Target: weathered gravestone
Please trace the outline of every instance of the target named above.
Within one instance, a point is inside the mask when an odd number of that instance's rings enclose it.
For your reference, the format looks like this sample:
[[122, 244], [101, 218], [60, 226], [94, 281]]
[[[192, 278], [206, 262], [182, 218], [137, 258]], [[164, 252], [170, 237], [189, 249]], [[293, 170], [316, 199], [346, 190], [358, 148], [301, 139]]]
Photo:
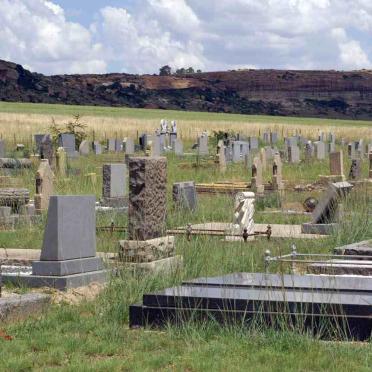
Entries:
[[329, 142], [331, 143], [328, 143], [326, 147], [328, 155], [329, 154], [333, 152], [335, 152], [335, 143], [333, 142]]
[[208, 136], [205, 134], [201, 135], [203, 136], [198, 137], [197, 142], [198, 145], [197, 148], [198, 155], [207, 155], [209, 154], [208, 143]]
[[40, 148], [40, 158], [42, 159], [46, 159], [48, 160], [50, 165], [53, 166], [54, 164], [54, 156], [53, 145], [51, 137], [49, 134], [46, 134], [41, 141]]
[[312, 222], [303, 224], [302, 227], [302, 233], [330, 234], [334, 227], [334, 223], [338, 221], [339, 217], [339, 204], [349, 193], [354, 186], [347, 182], [338, 182], [336, 183], [331, 183], [320, 202], [317, 205], [312, 214]]
[[133, 155], [135, 151], [134, 142], [131, 138], [126, 138], [123, 143], [123, 151], [125, 151], [125, 153], [129, 155]]
[[97, 141], [96, 140], [93, 144], [93, 150], [95, 155], [101, 155], [102, 153], [102, 145]]
[[89, 155], [90, 151], [90, 145], [89, 141], [85, 140], [83, 140], [80, 145], [79, 147], [79, 151], [80, 155]]
[[272, 172], [272, 185], [274, 190], [279, 190], [279, 191], [284, 189], [284, 185], [282, 175], [282, 163], [281, 158], [279, 154], [275, 154], [274, 157]]
[[326, 149], [325, 143], [320, 141], [316, 141], [315, 143], [314, 141], [315, 155], [318, 160], [322, 160], [325, 159], [325, 155]]
[[110, 152], [115, 152], [116, 150], [116, 140], [114, 139], [107, 139], [107, 151]]
[[66, 177], [67, 169], [67, 155], [65, 150], [62, 146], [57, 149], [56, 156], [57, 170], [59, 175], [63, 178], [64, 177]]
[[130, 240], [144, 240], [156, 238], [163, 236], [165, 232], [166, 206], [166, 193], [167, 163], [166, 158], [162, 157], [133, 157], [129, 159], [129, 196], [128, 219], [128, 235]]
[[86, 285], [92, 282], [102, 282], [106, 280], [107, 273], [103, 268], [102, 260], [96, 256], [96, 229], [95, 196], [51, 196], [50, 199], [47, 219], [40, 259], [32, 263], [32, 275], [28, 277], [19, 277], [29, 285], [34, 286], [47, 286], [64, 289]]
[[270, 135], [270, 142], [272, 145], [277, 143], [278, 141], [278, 133], [275, 132], [271, 132]]
[[49, 206], [49, 201], [50, 197], [54, 192], [54, 188], [53, 184], [54, 180], [54, 175], [48, 161], [48, 160], [43, 159], [40, 164], [36, 174], [36, 192], [34, 198], [35, 209], [37, 213], [41, 213], [43, 210], [47, 210]]
[[249, 137], [249, 146], [251, 151], [253, 150], [257, 150], [259, 147], [259, 142], [257, 137]]
[[253, 159], [252, 170], [251, 189], [258, 194], [263, 194], [264, 192], [263, 178], [262, 171], [263, 173], [262, 167], [262, 165], [261, 161], [259, 157], [256, 157]]
[[361, 177], [361, 159], [352, 159], [349, 173], [349, 179], [355, 180], [356, 179], [360, 179]]
[[291, 145], [293, 146], [288, 146], [288, 161], [291, 163], [299, 163], [300, 161], [300, 151], [298, 146], [296, 145]]
[[266, 144], [270, 143], [270, 133], [268, 132], [264, 132], [263, 135], [263, 142]]
[[152, 141], [147, 142], [148, 146], [150, 143], [151, 147], [151, 156], [154, 157], [160, 157], [164, 149], [163, 148], [161, 144], [161, 138], [159, 135], [155, 135], [152, 140]]
[[254, 222], [253, 218], [255, 209], [254, 210], [255, 194], [252, 192], [241, 192], [236, 195], [235, 200], [234, 220], [233, 225], [233, 232], [237, 234], [242, 234], [244, 231], [248, 234], [254, 234]]
[[41, 143], [43, 138], [44, 138], [45, 134], [35, 134], [34, 137], [35, 149], [37, 154], [40, 154]]
[[118, 139], [115, 139], [115, 152], [121, 152], [122, 150], [123, 141]]
[[265, 171], [267, 166], [267, 163], [266, 152], [264, 148], [261, 148], [260, 151], [260, 158], [262, 166], [263, 171]]
[[192, 180], [188, 182], [181, 182], [173, 184], [173, 190], [172, 194], [174, 203], [178, 206], [192, 211], [196, 210], [197, 204], [197, 196], [195, 184]]
[[172, 143], [172, 147], [175, 154], [175, 155], [179, 156], [183, 156], [183, 144], [181, 140], [176, 138]]
[[126, 200], [125, 196], [126, 190], [126, 164], [103, 164], [103, 183], [102, 194], [104, 203], [113, 207], [118, 207], [126, 205]]
[[342, 176], [344, 175], [343, 162], [343, 152], [341, 151], [337, 151], [339, 152], [331, 152], [329, 156], [330, 162], [330, 174], [336, 176]]
[[355, 142], [353, 142], [348, 144], [348, 157], [351, 159], [355, 159], [356, 157]]

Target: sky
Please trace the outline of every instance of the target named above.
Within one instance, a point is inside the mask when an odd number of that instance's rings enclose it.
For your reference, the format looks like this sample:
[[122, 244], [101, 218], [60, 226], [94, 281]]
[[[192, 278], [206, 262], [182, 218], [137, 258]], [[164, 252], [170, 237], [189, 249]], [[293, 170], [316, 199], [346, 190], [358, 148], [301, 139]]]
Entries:
[[204, 71], [230, 70], [243, 68], [310, 69], [330, 69], [339, 70], [372, 69], [372, 0], [79, 0], [0, 0], [0, 58], [21, 64], [30, 70], [46, 74], [95, 73], [124, 72], [129, 73], [157, 73], [160, 67], [167, 64], [173, 68], [190, 67]]

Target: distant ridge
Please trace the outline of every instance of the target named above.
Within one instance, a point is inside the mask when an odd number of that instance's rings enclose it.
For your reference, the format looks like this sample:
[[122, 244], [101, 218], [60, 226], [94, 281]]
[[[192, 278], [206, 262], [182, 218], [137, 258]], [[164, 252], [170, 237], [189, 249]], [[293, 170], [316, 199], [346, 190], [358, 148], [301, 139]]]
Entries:
[[189, 74], [180, 76], [135, 75], [117, 73], [100, 75], [63, 75], [47, 76], [26, 70], [20, 65], [10, 62], [0, 60], [0, 101], [74, 104], [83, 105], [120, 106], [139, 108], [152, 108], [254, 114], [353, 119], [372, 119], [372, 73], [366, 70], [346, 72], [333, 71], [245, 70]]

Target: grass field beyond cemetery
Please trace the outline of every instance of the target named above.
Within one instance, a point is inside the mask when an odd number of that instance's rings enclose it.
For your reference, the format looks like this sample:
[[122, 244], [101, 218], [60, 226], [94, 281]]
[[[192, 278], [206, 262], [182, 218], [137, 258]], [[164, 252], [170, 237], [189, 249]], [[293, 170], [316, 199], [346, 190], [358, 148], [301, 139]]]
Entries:
[[[344, 221], [334, 235], [318, 240], [310, 240], [274, 238], [269, 241], [263, 236], [247, 244], [240, 242], [227, 243], [219, 237], [196, 237], [189, 241], [183, 236], [176, 237], [176, 251], [184, 258], [184, 268], [170, 275], [137, 275], [121, 269], [95, 301], [84, 301], [77, 305], [55, 304], [39, 318], [21, 322], [0, 325], [0, 371], [56, 370], [77, 371], [144, 371], [153, 370], [176, 371], [370, 371], [372, 367], [372, 343], [341, 342], [335, 333], [335, 342], [325, 342], [284, 325], [276, 331], [259, 327], [248, 328], [239, 325], [228, 328], [221, 328], [212, 322], [205, 324], [187, 324], [180, 328], [170, 327], [161, 331], [128, 330], [128, 306], [141, 301], [143, 294], [180, 284], [183, 280], [206, 276], [214, 276], [237, 272], [262, 272], [264, 268], [264, 254], [268, 248], [273, 255], [289, 253], [294, 242], [301, 253], [330, 253], [334, 247], [353, 242], [372, 238], [371, 199], [365, 187], [360, 187], [344, 205]], [[190, 152], [198, 129], [217, 130], [251, 128], [254, 132], [269, 127], [292, 131], [305, 128], [315, 137], [320, 126], [325, 123], [324, 131], [334, 128], [348, 134], [351, 138], [370, 137], [370, 122], [332, 121], [313, 119], [280, 118], [217, 114], [50, 105], [10, 104], [0, 103], [0, 131], [11, 144], [15, 135], [17, 142], [23, 127], [29, 135], [41, 130], [46, 130], [53, 115], [64, 121], [79, 112], [100, 140], [116, 132], [154, 131], [159, 125], [159, 118], [177, 119], [184, 134], [185, 152]], [[168, 206], [167, 227], [172, 228], [190, 223], [198, 223], [215, 221], [232, 222], [234, 200], [226, 196], [199, 196], [197, 212], [193, 213], [176, 209], [171, 199], [172, 184], [177, 181], [213, 182], [231, 180], [250, 182], [250, 172], [242, 163], [230, 165], [223, 175], [212, 159], [202, 159], [196, 168], [195, 155], [180, 158], [168, 153]], [[66, 179], [57, 178], [55, 187], [57, 194], [93, 194], [100, 198], [102, 190], [102, 164], [123, 160], [123, 154], [105, 154], [97, 156], [92, 155], [69, 161], [68, 168], [80, 171]], [[25, 226], [15, 231], [0, 231], [0, 248], [41, 248], [45, 219], [34, 227]], [[288, 184], [306, 184], [316, 181], [319, 175], [329, 175], [329, 161], [314, 160], [310, 166], [305, 163], [284, 165], [283, 176]], [[256, 208], [255, 219], [256, 223], [274, 223], [291, 224], [303, 222], [308, 217], [278, 214], [265, 214], [262, 209], [263, 205], [269, 210], [279, 207], [276, 195], [266, 197]], [[125, 237], [122, 233], [111, 234], [99, 232], [97, 236], [97, 250], [115, 253], [118, 245], [117, 241]], [[36, 168], [15, 174], [20, 186], [30, 189], [33, 197]], [[314, 193], [289, 191], [284, 194], [282, 203], [299, 203]], [[118, 225], [126, 225], [126, 216], [112, 216], [98, 219], [97, 225], [108, 225], [113, 217]], [[263, 174], [265, 183], [271, 179], [271, 166]], [[92, 184], [86, 173], [97, 173], [97, 182]], [[289, 270], [272, 264], [271, 272]], [[12, 337], [12, 341], [5, 341], [1, 335], [3, 331]], [[368, 164], [363, 162], [363, 175], [367, 174]], [[210, 151], [215, 152], [215, 145], [210, 140]], [[345, 154], [345, 171], [350, 165]], [[195, 130], [189, 138], [188, 131], [189, 126]], [[127, 131], [126, 124], [133, 128]]]

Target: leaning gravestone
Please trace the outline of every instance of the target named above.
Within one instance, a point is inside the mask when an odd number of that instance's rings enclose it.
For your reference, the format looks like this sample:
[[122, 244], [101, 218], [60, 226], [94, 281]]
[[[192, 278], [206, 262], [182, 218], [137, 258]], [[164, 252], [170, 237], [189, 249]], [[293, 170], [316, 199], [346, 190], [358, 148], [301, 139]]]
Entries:
[[35, 209], [37, 213], [41, 213], [44, 210], [48, 210], [50, 196], [54, 193], [54, 189], [53, 185], [54, 179], [54, 175], [48, 161], [43, 159], [40, 164], [36, 174], [36, 192], [34, 198]]
[[102, 193], [103, 199], [104, 204], [114, 207], [121, 207], [127, 205], [127, 198], [125, 197], [126, 189], [126, 164], [103, 164], [103, 189]]
[[176, 205], [182, 208], [194, 211], [197, 206], [197, 196], [195, 184], [192, 180], [188, 182], [181, 182], [173, 184], [173, 200]]
[[306, 223], [302, 225], [302, 233], [330, 234], [334, 227], [334, 223], [338, 221], [339, 204], [342, 199], [345, 199], [354, 186], [347, 182], [338, 182], [336, 183], [331, 183], [323, 198], [317, 205], [312, 214], [312, 223]]
[[96, 231], [95, 196], [51, 196], [50, 201], [40, 260], [32, 262], [32, 275], [28, 276], [16, 277], [17, 281], [24, 281], [26, 285], [37, 287], [44, 286], [54, 287], [58, 289], [64, 289], [83, 286], [93, 282], [105, 282], [107, 275], [107, 271], [103, 269], [102, 260], [96, 256]]
[[46, 134], [43, 138], [40, 145], [40, 158], [42, 159], [46, 159], [48, 160], [50, 165], [53, 166], [54, 162], [54, 158], [53, 145], [51, 137], [49, 134]]

